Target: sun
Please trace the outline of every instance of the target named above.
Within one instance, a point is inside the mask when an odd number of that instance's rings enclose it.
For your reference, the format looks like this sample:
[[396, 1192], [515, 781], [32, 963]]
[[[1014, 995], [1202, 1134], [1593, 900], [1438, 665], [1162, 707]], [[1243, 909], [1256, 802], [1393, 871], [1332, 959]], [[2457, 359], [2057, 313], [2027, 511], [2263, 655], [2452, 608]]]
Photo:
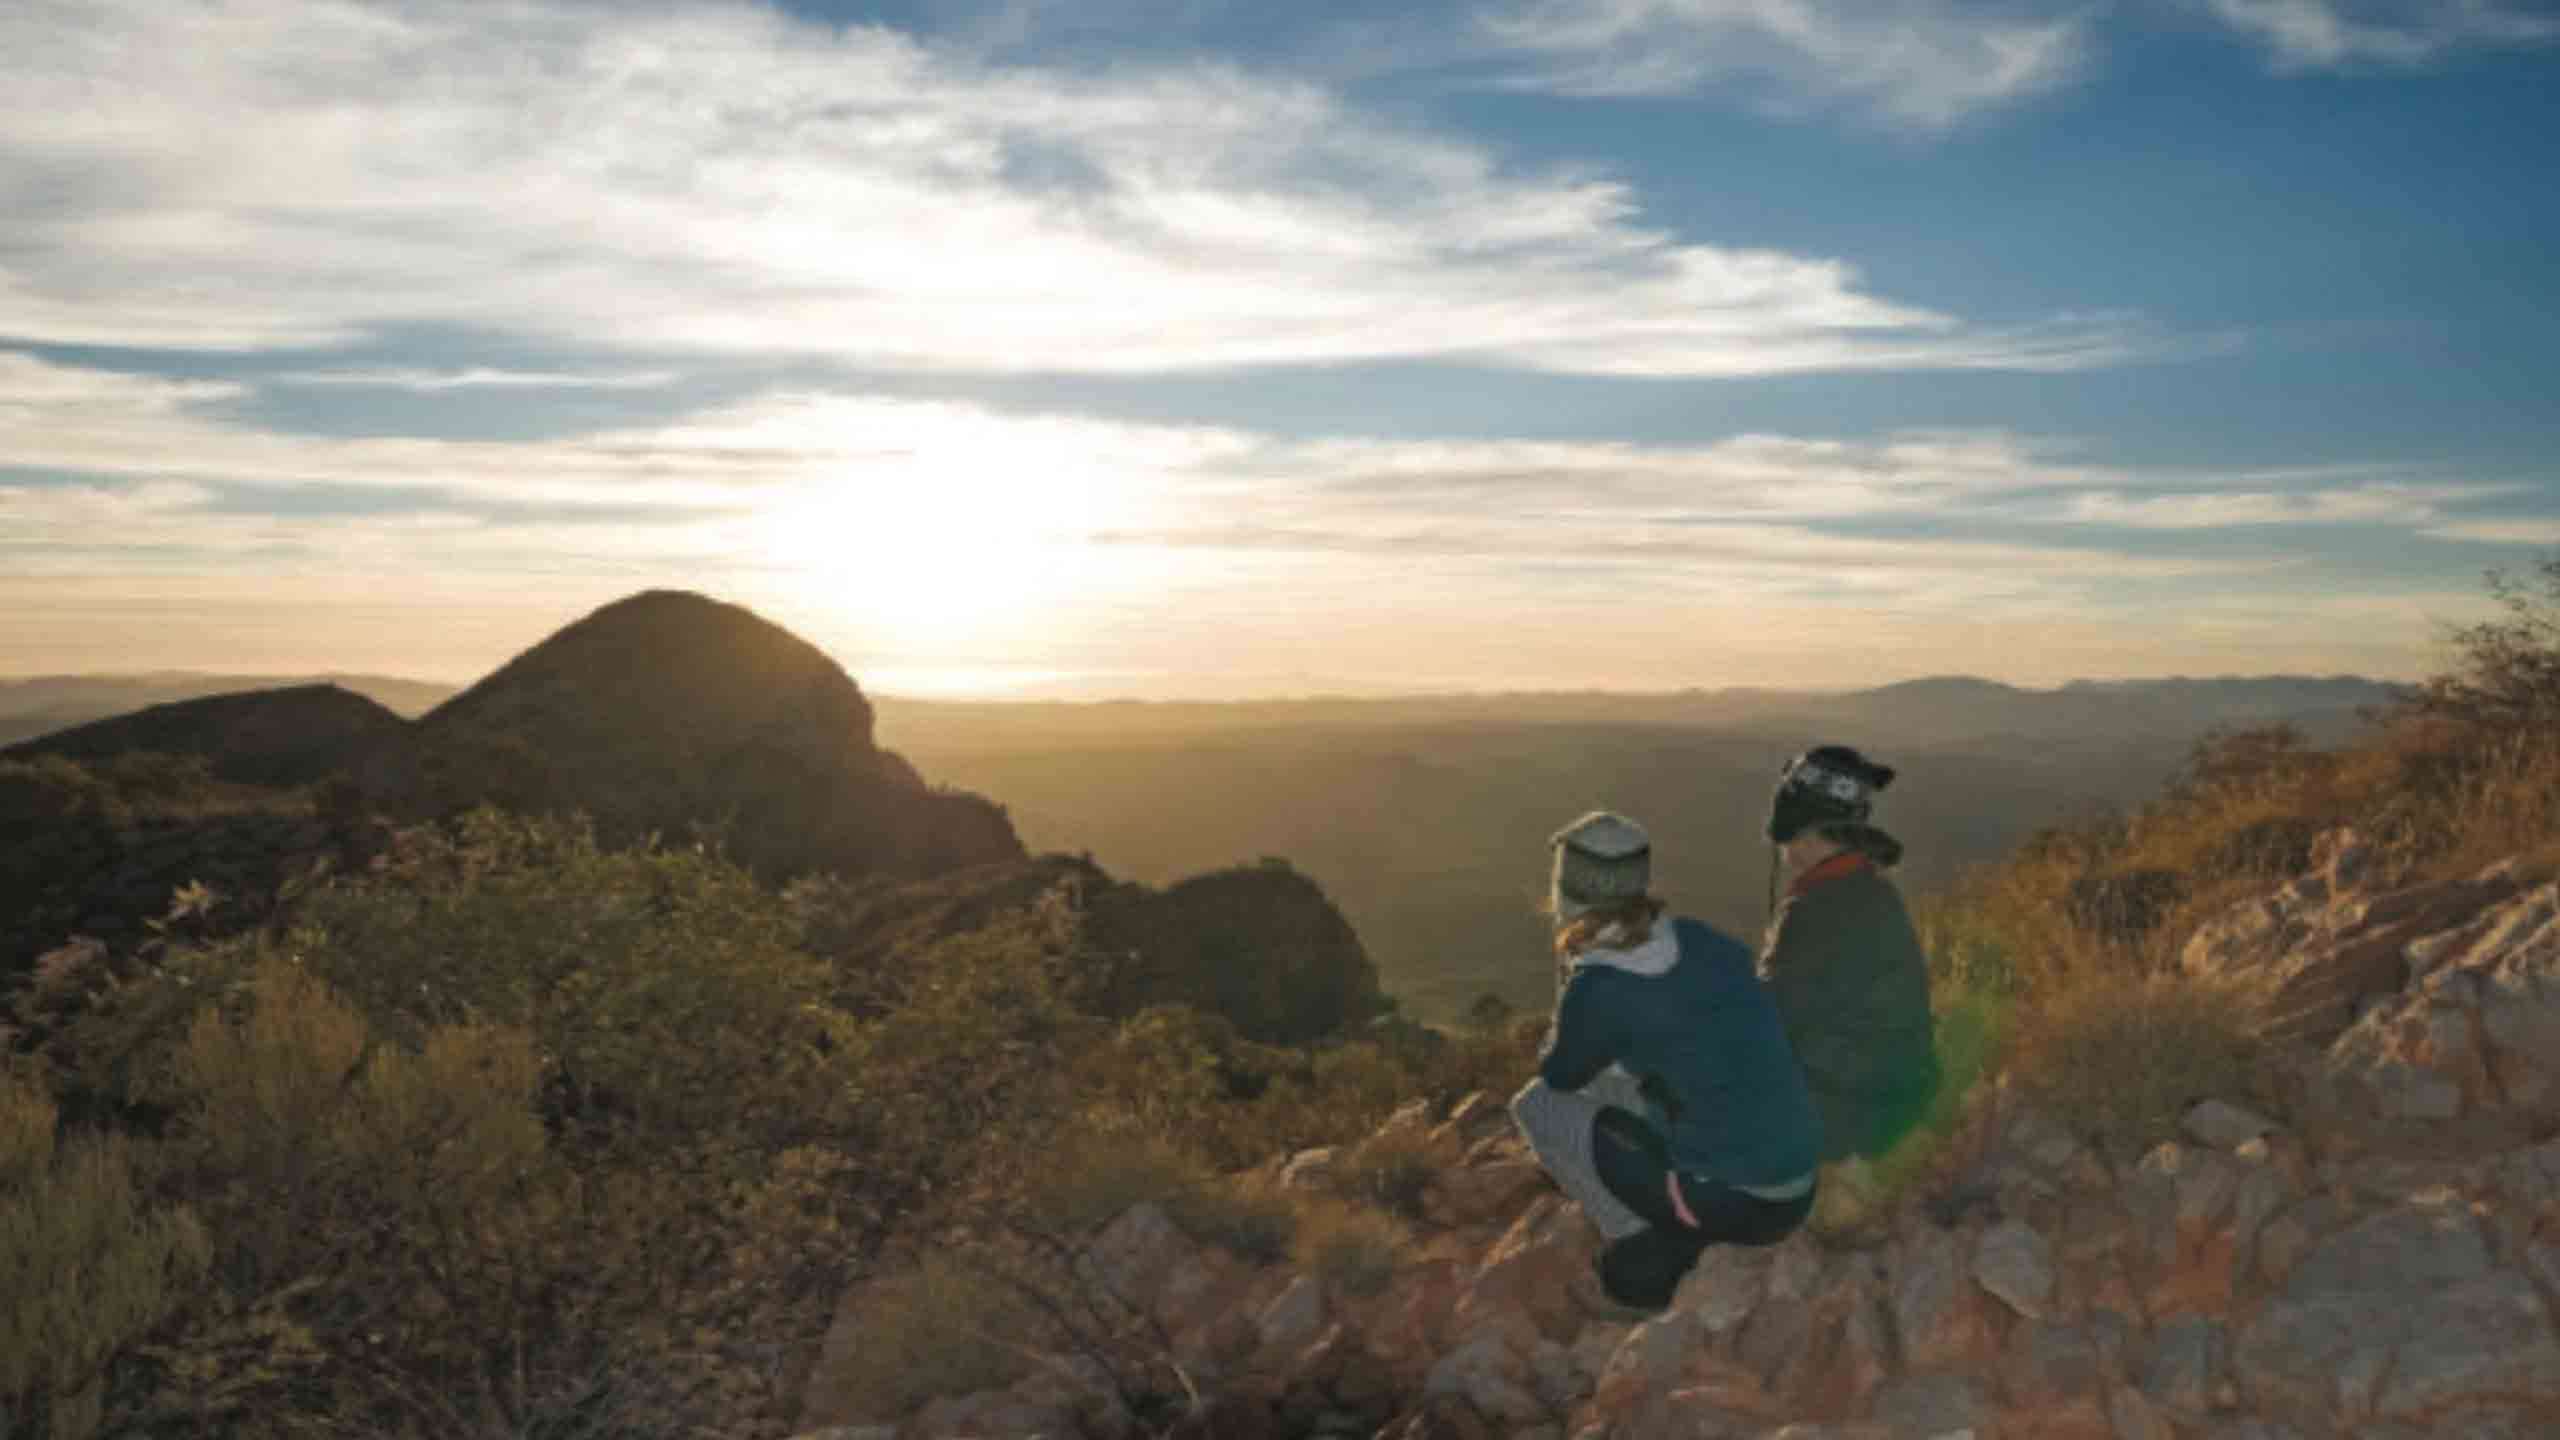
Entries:
[[856, 457], [811, 475], [763, 513], [759, 548], [792, 589], [904, 654], [1013, 650], [1091, 594], [1107, 577], [1107, 567], [1092, 538], [1125, 512], [1127, 486], [1037, 439], [989, 426], [933, 436], [930, 442]]

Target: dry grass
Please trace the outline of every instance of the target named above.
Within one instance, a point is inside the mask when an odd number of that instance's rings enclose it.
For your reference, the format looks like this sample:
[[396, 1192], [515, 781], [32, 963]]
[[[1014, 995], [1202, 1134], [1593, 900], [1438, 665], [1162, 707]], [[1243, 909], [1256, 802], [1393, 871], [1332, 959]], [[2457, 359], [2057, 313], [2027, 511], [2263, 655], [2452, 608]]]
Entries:
[[1026, 1211], [1047, 1227], [1072, 1236], [1091, 1233], [1136, 1204], [1153, 1202], [1175, 1217], [1215, 1180], [1206, 1166], [1161, 1137], [1119, 1130], [1069, 1132], [1039, 1155], [1025, 1195]]
[[1424, 1199], [1435, 1176], [1443, 1168], [1444, 1158], [1436, 1153], [1424, 1134], [1414, 1130], [1375, 1135], [1350, 1150], [1332, 1174], [1334, 1187], [1347, 1198], [1377, 1208], [1408, 1222], [1422, 1219]]
[[2071, 1131], [2111, 1154], [2129, 1154], [2170, 1135], [2188, 1103], [2207, 1097], [2262, 1101], [2247, 998], [2226, 987], [2183, 977], [2127, 975], [2089, 977], [2044, 997], [2020, 1016], [2008, 1071], [2026, 1094]]
[[946, 1258], [927, 1255], [917, 1267], [872, 1281], [858, 1302], [863, 1340], [845, 1354], [841, 1368], [832, 1372], [836, 1395], [856, 1413], [883, 1420], [903, 1414], [933, 1398], [1004, 1387], [1028, 1373], [1026, 1309], [1019, 1295], [988, 1274]]
[[1390, 1216], [1327, 1197], [1311, 1197], [1301, 1202], [1294, 1249], [1300, 1266], [1345, 1293], [1364, 1296], [1379, 1293], [1388, 1284], [1408, 1239], [1404, 1227]]
[[1200, 1187], [1180, 1197], [1168, 1214], [1192, 1239], [1217, 1246], [1261, 1265], [1275, 1264], [1290, 1257], [1301, 1221], [1295, 1199], [1268, 1182], [1252, 1177], [1230, 1177]]

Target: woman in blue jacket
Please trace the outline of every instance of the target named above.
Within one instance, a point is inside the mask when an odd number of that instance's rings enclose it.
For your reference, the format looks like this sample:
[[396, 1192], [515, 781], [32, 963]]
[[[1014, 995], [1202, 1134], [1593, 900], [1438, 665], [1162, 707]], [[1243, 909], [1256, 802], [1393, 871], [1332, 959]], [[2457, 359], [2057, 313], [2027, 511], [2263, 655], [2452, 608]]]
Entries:
[[1542, 1164], [1599, 1229], [1606, 1243], [1597, 1262], [1602, 1287], [1617, 1304], [1647, 1311], [1663, 1309], [1707, 1245], [1776, 1243], [1800, 1225], [1812, 1207], [1822, 1141], [1818, 1112], [1749, 948], [1694, 919], [1671, 917], [1649, 892], [1650, 848], [1643, 828], [1623, 816], [1595, 811], [1553, 836], [1552, 910], [1556, 953], [1568, 971], [1538, 1074], [1514, 1099], [1511, 1111]]

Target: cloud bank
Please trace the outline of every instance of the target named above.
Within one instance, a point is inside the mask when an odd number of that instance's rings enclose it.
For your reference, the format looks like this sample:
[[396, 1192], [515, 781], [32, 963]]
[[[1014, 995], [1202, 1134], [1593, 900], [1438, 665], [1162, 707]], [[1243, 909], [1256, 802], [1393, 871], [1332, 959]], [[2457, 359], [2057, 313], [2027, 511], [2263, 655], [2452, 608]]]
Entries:
[[2081, 368], [2121, 361], [2145, 342], [2123, 316], [2067, 317], [2001, 330], [1871, 293], [1839, 259], [1690, 243], [1645, 224], [1637, 195], [1604, 175], [1517, 170], [1480, 144], [1382, 117], [1314, 85], [1193, 60], [1098, 72], [992, 64], [884, 28], [825, 26], [733, 2], [610, 7], [556, 0], [466, 6], [350, 0], [24, 0], [0, 10], [0, 106], [0, 340], [218, 351], [345, 345], [419, 326], [595, 347], [732, 356], [817, 356], [875, 367], [982, 372], [1141, 372], [1430, 356], [1582, 374], [1713, 376], [1892, 367]]

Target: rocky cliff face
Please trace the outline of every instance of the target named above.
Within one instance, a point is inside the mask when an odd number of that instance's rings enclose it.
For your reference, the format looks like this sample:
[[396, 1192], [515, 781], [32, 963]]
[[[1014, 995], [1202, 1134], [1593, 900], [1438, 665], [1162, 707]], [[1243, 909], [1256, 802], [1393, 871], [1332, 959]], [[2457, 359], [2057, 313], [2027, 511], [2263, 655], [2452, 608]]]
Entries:
[[[2262, 979], [2295, 1042], [2283, 1122], [2210, 1098], [2187, 1111], [2183, 1139], [2114, 1165], [1996, 1083], [1974, 1096], [1957, 1145], [1972, 1204], [1915, 1196], [1870, 1241], [1826, 1243], [1801, 1234], [1770, 1250], [1714, 1250], [1661, 1317], [1633, 1326], [1606, 1318], [1588, 1279], [1597, 1237], [1541, 1177], [1494, 1098], [1475, 1095], [1442, 1116], [1417, 1103], [1368, 1144], [1422, 1145], [1433, 1158], [1420, 1238], [1383, 1287], [1365, 1295], [1284, 1266], [1261, 1267], [1189, 1239], [1152, 1205], [1125, 1212], [1087, 1244], [1098, 1283], [1150, 1314], [1199, 1395], [1174, 1428], [1199, 1436], [1380, 1436], [1398, 1440], [1779, 1440], [2065, 1437], [2123, 1440], [2326, 1440], [2330, 1437], [2528, 1437], [2560, 1433], [2560, 1084], [2560, 885], [2511, 865], [2424, 891], [2394, 885], [2352, 833], [2322, 837], [2318, 871], [2200, 931], [2187, 963]], [[854, 1416], [835, 1409], [822, 1360], [806, 1419], [845, 1439], [1138, 1433], [1139, 1425], [1071, 1362], [1006, 1391], [946, 1397], [909, 1416]], [[1274, 1184], [1312, 1184], [1342, 1158], [1315, 1151], [1274, 1163]], [[861, 1344], [862, 1295], [849, 1295], [830, 1349]]]

